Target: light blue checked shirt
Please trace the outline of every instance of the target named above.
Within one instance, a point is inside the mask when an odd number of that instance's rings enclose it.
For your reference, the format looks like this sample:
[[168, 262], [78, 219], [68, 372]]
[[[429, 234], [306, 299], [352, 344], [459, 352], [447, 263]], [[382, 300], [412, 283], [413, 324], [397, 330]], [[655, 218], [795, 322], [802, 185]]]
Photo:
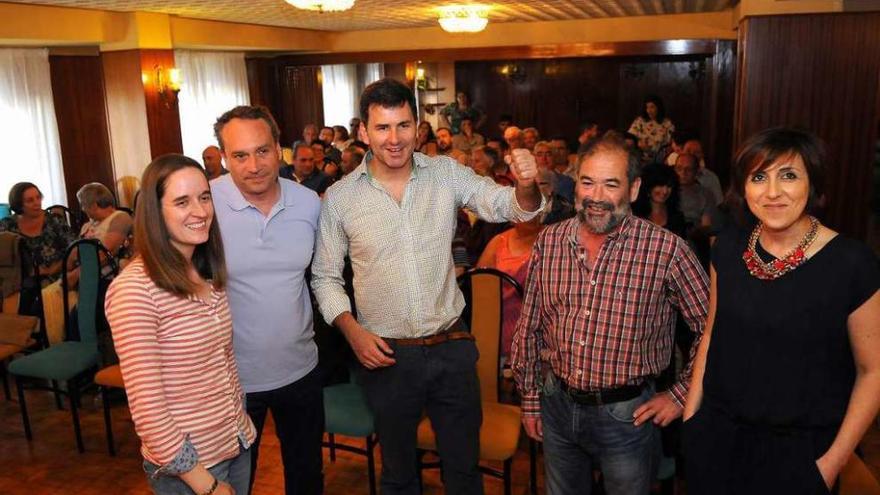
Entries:
[[368, 153], [359, 167], [327, 190], [321, 210], [315, 256], [312, 268], [312, 287], [325, 320], [331, 324], [342, 313], [352, 309], [344, 289], [342, 273], [346, 254], [351, 258], [359, 323], [374, 334], [388, 338], [408, 338], [428, 336], [448, 327], [459, 317], [464, 305], [464, 299], [456, 284], [451, 246], [455, 231], [458, 208], [467, 207], [488, 222], [527, 221], [542, 211], [544, 204], [535, 212], [526, 212], [517, 204], [514, 188], [501, 186], [447, 157], [429, 157], [420, 153], [414, 153], [414, 168], [399, 205], [370, 173], [367, 166], [373, 154]]

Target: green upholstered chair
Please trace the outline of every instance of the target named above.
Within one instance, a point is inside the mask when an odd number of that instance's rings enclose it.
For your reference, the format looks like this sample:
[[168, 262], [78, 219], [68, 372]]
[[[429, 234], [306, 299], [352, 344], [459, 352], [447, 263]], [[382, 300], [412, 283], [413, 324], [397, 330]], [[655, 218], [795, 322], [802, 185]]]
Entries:
[[[80, 341], [64, 341], [46, 349], [12, 361], [8, 369], [16, 379], [19, 402], [26, 438], [31, 441], [32, 436], [25, 398], [25, 388], [48, 389], [56, 393], [68, 396], [78, 451], [84, 451], [78, 413], [80, 388], [89, 383], [98, 365], [99, 357], [96, 333], [96, 320], [99, 305], [104, 303], [100, 300], [101, 254], [112, 264], [112, 257], [97, 240], [85, 239], [73, 242], [66, 250], [63, 265], [65, 269], [62, 276], [64, 317], [67, 334], [71, 335], [66, 269], [70, 256], [78, 256], [80, 271], [77, 327], [79, 331]], [[53, 385], [49, 387], [33, 383], [25, 384], [25, 378], [52, 381]], [[54, 385], [55, 381], [65, 384], [64, 389]]]
[[[324, 387], [323, 396], [325, 415], [325, 430], [328, 435], [328, 441], [323, 444], [329, 448], [331, 462], [335, 462], [335, 450], [338, 449], [359, 454], [366, 456], [370, 489], [370, 495], [376, 495], [376, 481], [374, 452], [376, 441], [373, 416], [368, 407], [361, 387], [354, 383], [343, 383]], [[366, 444], [365, 449], [336, 443], [335, 438], [336, 434], [350, 437], [365, 438]]]

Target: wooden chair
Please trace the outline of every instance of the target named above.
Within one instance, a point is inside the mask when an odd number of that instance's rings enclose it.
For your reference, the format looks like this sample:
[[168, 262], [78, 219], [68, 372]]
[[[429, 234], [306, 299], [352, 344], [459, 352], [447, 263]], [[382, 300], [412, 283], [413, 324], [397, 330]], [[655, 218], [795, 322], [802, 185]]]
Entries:
[[[517, 406], [500, 402], [501, 384], [499, 377], [499, 363], [503, 307], [502, 288], [504, 284], [511, 284], [522, 297], [522, 289], [519, 283], [506, 273], [490, 268], [478, 268], [469, 271], [459, 277], [459, 284], [463, 289], [467, 303], [463, 318], [468, 321], [480, 353], [477, 369], [482, 397], [483, 420], [480, 432], [480, 460], [502, 462], [502, 470], [481, 464], [480, 469], [483, 473], [504, 480], [504, 495], [511, 495], [511, 483], [512, 460], [518, 448], [521, 429], [521, 409]], [[427, 451], [436, 451], [436, 440], [430, 421], [426, 416], [418, 427], [418, 448], [422, 454]], [[536, 469], [535, 463], [536, 447], [530, 443], [530, 493], [537, 494]], [[420, 468], [432, 467], [436, 465], [420, 462]]]
[[880, 483], [858, 455], [853, 454], [839, 476], [840, 491], [839, 495], [880, 495]]
[[117, 363], [106, 367], [97, 372], [94, 377], [94, 383], [99, 386], [101, 394], [108, 452], [112, 456], [116, 456], [115, 446], [112, 429], [110, 405], [110, 391], [113, 389], [125, 389], [120, 367]]

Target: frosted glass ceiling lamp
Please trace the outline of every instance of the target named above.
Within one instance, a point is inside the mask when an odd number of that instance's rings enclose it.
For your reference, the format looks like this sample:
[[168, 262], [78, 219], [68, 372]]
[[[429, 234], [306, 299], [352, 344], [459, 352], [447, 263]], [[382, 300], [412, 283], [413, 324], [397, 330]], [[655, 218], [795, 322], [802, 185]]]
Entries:
[[488, 25], [488, 19], [489, 7], [484, 5], [451, 5], [438, 8], [439, 16], [438, 22], [443, 30], [453, 33], [473, 33], [481, 31]]
[[301, 9], [322, 12], [335, 12], [348, 10], [353, 7], [355, 0], [286, 0], [286, 2], [296, 7]]

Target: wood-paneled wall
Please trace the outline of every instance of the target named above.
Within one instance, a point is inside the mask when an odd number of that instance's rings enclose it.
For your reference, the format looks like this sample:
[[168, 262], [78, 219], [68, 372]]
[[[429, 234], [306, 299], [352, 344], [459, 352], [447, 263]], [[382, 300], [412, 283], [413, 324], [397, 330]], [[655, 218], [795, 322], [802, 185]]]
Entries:
[[757, 131], [776, 125], [801, 126], [812, 130], [827, 142], [829, 157], [825, 189], [827, 201], [824, 219], [832, 227], [846, 234], [861, 238], [865, 236], [870, 208], [874, 152], [880, 118], [880, 12], [754, 17], [743, 20], [739, 30], [739, 58], [738, 85], [735, 118], [735, 139], [740, 142]]
[[100, 182], [115, 191], [114, 178], [105, 107], [105, 95], [101, 61], [98, 56], [50, 56], [49, 60], [53, 95], [68, 202], [70, 207], [78, 208], [75, 194], [81, 186], [91, 182]]

